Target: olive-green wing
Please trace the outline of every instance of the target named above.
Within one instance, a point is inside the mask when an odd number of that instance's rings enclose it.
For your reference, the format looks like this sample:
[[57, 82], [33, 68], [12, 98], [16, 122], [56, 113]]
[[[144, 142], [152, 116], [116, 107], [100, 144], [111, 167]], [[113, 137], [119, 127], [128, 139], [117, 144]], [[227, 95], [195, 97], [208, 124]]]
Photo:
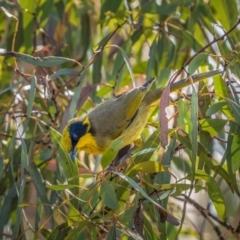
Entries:
[[140, 105], [142, 101], [148, 90], [154, 81], [154, 79], [152, 79], [146, 83], [142, 86], [134, 89], [119, 96], [103, 103], [98, 106], [93, 111], [89, 113], [89, 119], [98, 141], [112, 140], [117, 138], [129, 125], [136, 115]]

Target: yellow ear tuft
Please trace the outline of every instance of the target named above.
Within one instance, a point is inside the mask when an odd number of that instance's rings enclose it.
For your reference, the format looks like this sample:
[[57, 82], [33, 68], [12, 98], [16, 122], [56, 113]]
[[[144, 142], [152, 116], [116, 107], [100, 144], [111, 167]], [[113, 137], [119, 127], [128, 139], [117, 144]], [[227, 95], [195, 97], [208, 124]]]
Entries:
[[61, 142], [63, 147], [64, 147], [67, 152], [70, 152], [71, 151], [73, 147], [72, 148], [72, 143], [69, 132], [69, 125], [67, 125], [64, 129], [62, 135]]
[[87, 126], [87, 133], [89, 131], [91, 127], [91, 124], [88, 116], [83, 122], [84, 123], [82, 124]]

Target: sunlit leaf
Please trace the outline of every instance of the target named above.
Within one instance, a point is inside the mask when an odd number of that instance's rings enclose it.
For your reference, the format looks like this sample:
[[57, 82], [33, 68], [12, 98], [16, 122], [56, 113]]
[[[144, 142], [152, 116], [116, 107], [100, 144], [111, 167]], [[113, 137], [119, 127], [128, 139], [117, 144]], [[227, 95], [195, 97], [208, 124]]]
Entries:
[[224, 127], [228, 121], [227, 120], [219, 119], [201, 119], [199, 122], [201, 126], [201, 129], [204, 131], [206, 131], [210, 133], [211, 137], [213, 137], [217, 135]]
[[57, 191], [61, 191], [72, 188], [76, 187], [78, 186], [70, 185], [49, 185], [51, 186], [47, 186], [47, 188]]
[[164, 170], [163, 166], [159, 163], [154, 161], [147, 161], [145, 162], [139, 163], [133, 166], [129, 171], [130, 171], [129, 175], [134, 175], [138, 173], [138, 172], [145, 173], [155, 173], [159, 172], [164, 171]]

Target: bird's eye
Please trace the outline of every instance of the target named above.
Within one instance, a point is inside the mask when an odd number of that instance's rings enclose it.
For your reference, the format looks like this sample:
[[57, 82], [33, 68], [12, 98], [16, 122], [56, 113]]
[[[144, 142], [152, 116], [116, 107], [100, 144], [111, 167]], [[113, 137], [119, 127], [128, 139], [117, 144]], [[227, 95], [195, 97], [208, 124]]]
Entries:
[[75, 132], [72, 136], [72, 139], [75, 141], [77, 141], [79, 137], [78, 136]]

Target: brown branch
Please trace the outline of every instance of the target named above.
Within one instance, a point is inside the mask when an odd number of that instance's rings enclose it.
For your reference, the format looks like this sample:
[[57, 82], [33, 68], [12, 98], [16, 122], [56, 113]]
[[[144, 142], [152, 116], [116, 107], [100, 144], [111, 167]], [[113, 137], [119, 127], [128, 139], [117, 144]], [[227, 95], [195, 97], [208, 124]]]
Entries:
[[[189, 203], [195, 207], [203, 216], [204, 217], [207, 219], [209, 217], [211, 218], [218, 223], [224, 227], [232, 233], [236, 233], [236, 231], [229, 223], [221, 221], [220, 219], [211, 213], [206, 209], [192, 199], [187, 196], [188, 195], [183, 194], [182, 195], [186, 200]], [[184, 201], [183, 199], [176, 197], [176, 199], [181, 200], [179, 201]]]

